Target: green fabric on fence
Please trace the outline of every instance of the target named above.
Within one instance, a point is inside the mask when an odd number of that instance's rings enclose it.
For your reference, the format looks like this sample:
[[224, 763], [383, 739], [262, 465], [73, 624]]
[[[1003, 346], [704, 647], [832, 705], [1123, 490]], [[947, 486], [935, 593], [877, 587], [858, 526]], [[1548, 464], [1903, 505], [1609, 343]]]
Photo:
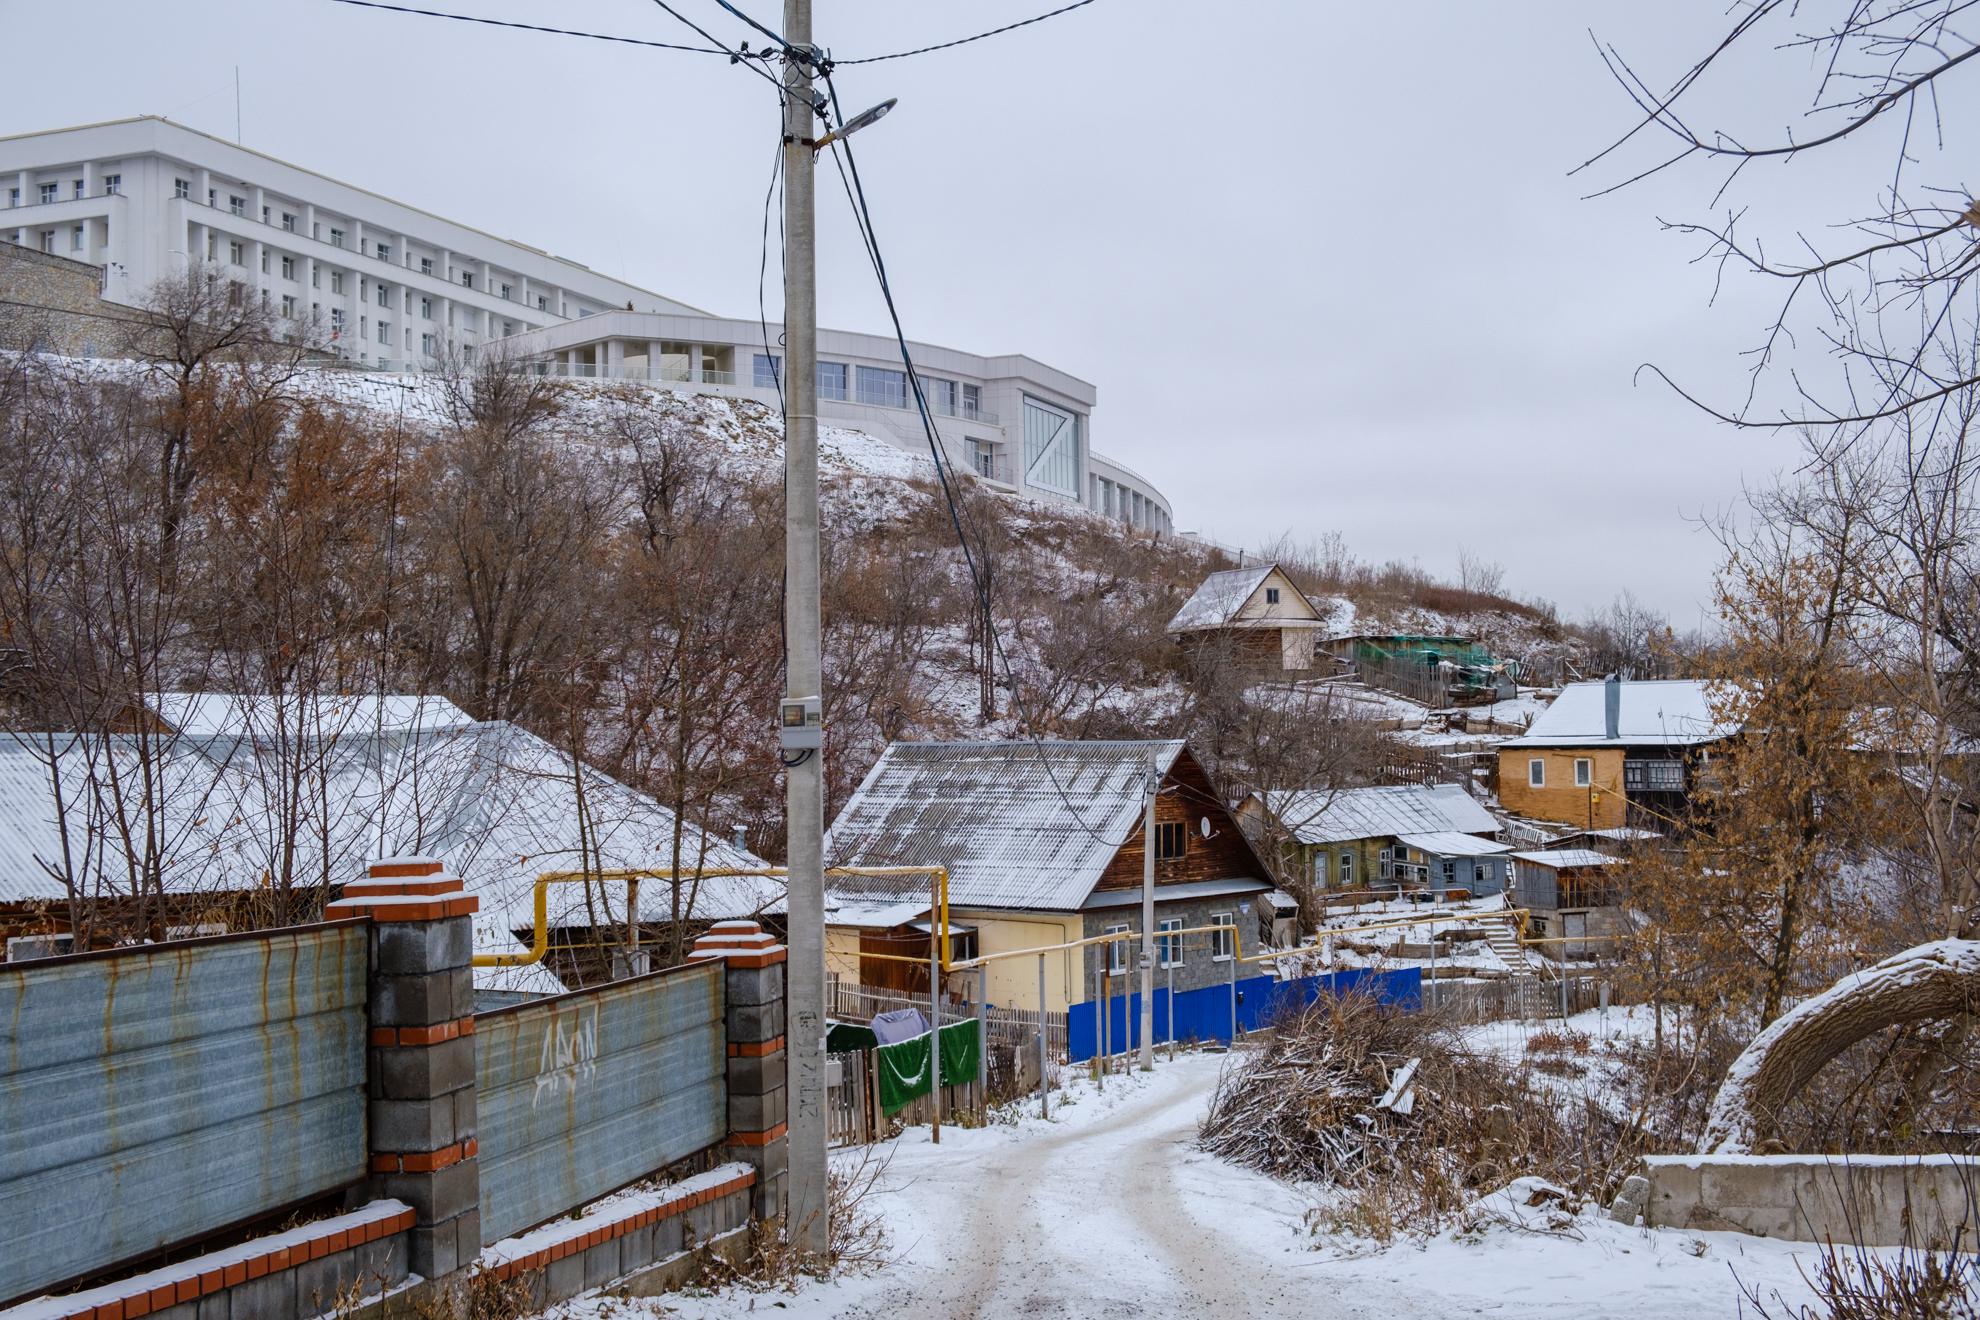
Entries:
[[[878, 1065], [880, 1104], [889, 1116], [930, 1091], [930, 1032], [904, 1041], [875, 1048]], [[969, 1019], [941, 1027], [941, 1081], [946, 1087], [975, 1080], [977, 1075], [980, 1046], [977, 1020]]]
[[870, 1027], [859, 1024], [828, 1020], [826, 1047], [828, 1055], [861, 1051], [876, 1048], [877, 1041]]

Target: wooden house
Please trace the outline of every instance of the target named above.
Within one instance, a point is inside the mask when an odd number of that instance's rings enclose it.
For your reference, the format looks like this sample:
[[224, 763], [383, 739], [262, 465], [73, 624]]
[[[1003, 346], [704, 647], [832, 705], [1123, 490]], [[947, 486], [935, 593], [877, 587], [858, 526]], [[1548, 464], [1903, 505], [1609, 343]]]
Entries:
[[1625, 930], [1622, 877], [1627, 865], [1620, 857], [1586, 848], [1551, 848], [1513, 853], [1515, 903], [1528, 911], [1528, 933], [1538, 940], [1542, 952], [1557, 959], [1607, 955], [1614, 937]]
[[1499, 746], [1499, 799], [1510, 813], [1587, 829], [1637, 827], [1665, 832], [1689, 818], [1694, 795], [1709, 776], [1711, 759], [1737, 731], [1714, 715], [1709, 683], [1687, 680], [1625, 681], [1612, 676], [1603, 681], [1570, 683], [1524, 734]]
[[1276, 842], [1289, 870], [1306, 878], [1317, 891], [1356, 891], [1391, 887], [1478, 896], [1504, 892], [1507, 876], [1505, 857], [1512, 848], [1496, 839], [1500, 823], [1459, 784], [1386, 786], [1253, 794], [1240, 804], [1239, 815], [1254, 837]]
[[[1232, 924], [1246, 953], [1271, 933], [1270, 875], [1183, 741], [996, 741], [890, 744], [835, 820], [826, 841], [828, 867], [944, 866], [948, 871], [950, 921], [958, 955], [1050, 947], [1116, 930], [1140, 930], [1144, 859], [1143, 820], [1151, 774], [1157, 783], [1154, 870], [1157, 930]], [[928, 975], [919, 965], [873, 957], [877, 952], [925, 958], [929, 951], [929, 897], [849, 877], [828, 878], [827, 965], [843, 981], [925, 995]], [[1136, 955], [1118, 944], [1111, 959], [1095, 948], [1056, 951], [1045, 958], [1047, 1009], [1057, 1012], [1088, 998], [1100, 972], [1124, 978]], [[1179, 956], [1161, 971], [1180, 991], [1227, 980], [1231, 951], [1207, 935], [1182, 941]], [[1037, 1007], [1039, 966], [1034, 958], [989, 963], [986, 993], [991, 1003]], [[974, 998], [977, 977], [960, 975], [945, 989]]]
[[1332, 665], [1316, 650], [1316, 637], [1326, 623], [1320, 612], [1276, 564], [1266, 564], [1210, 574], [1169, 623], [1166, 631], [1188, 650], [1195, 665], [1228, 667], [1239, 676], [1256, 680], [1299, 680], [1332, 674]]

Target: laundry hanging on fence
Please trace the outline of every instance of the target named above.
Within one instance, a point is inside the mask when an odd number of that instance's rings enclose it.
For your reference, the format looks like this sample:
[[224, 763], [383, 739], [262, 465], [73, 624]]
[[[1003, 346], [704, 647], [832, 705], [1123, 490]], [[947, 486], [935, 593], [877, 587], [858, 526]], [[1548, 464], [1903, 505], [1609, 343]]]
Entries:
[[[893, 1044], [879, 1046], [874, 1052], [877, 1064], [881, 1110], [892, 1115], [918, 1097], [929, 1094], [931, 1087], [930, 1048], [932, 1033], [924, 1034]], [[940, 1033], [940, 1068], [942, 1085], [950, 1086], [975, 1080], [979, 1070], [980, 1042], [977, 1020], [969, 1019], [942, 1026]]]
[[842, 1022], [828, 1018], [827, 1027], [826, 1047], [828, 1054], [841, 1054], [873, 1049], [878, 1042], [871, 1028], [862, 1024]]

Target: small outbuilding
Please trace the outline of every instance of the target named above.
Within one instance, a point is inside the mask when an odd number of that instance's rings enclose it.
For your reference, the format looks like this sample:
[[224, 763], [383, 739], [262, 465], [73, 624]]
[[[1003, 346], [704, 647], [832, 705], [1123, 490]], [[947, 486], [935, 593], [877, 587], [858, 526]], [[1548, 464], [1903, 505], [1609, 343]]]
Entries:
[[1316, 638], [1326, 623], [1320, 612], [1277, 564], [1266, 564], [1210, 574], [1169, 623], [1167, 632], [1190, 651], [1193, 663], [1201, 666], [1226, 665], [1255, 680], [1313, 678], [1333, 671], [1316, 653]]

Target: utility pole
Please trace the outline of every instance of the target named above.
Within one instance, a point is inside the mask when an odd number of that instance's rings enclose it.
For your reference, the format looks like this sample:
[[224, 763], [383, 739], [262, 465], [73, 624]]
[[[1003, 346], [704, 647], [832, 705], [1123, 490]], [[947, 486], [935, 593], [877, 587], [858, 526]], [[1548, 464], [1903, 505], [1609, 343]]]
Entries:
[[783, 37], [798, 54], [785, 60], [784, 154], [785, 204], [785, 428], [787, 685], [781, 717], [787, 779], [788, 1049], [789, 1066], [787, 1235], [800, 1252], [822, 1256], [828, 1245], [825, 1087], [822, 700], [816, 390], [816, 313], [814, 197], [814, 96], [811, 67], [802, 56], [811, 54], [811, 0], [784, 0]]
[[1154, 895], [1156, 803], [1161, 781], [1161, 772], [1156, 754], [1151, 751], [1147, 782], [1147, 799], [1143, 829], [1144, 847], [1142, 910], [1140, 1040], [1139, 1063], [1142, 1071], [1152, 1071], [1154, 1014], [1152, 998], [1153, 987], [1155, 902]]

